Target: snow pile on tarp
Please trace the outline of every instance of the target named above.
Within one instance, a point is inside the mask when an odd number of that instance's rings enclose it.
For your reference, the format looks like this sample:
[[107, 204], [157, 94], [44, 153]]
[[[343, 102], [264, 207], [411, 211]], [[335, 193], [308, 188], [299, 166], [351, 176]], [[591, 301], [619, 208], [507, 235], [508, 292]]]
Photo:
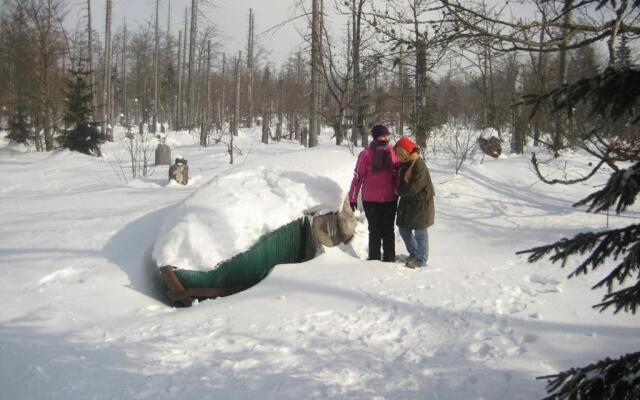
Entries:
[[321, 212], [338, 211], [345, 196], [345, 182], [340, 183], [326, 176], [313, 175], [298, 171], [284, 171], [275, 167], [259, 167], [214, 178], [182, 202], [164, 223], [153, 251], [153, 257], [158, 266], [170, 265], [189, 270], [209, 270], [215, 268], [217, 264], [247, 250], [262, 236], [301, 217], [308, 211]]

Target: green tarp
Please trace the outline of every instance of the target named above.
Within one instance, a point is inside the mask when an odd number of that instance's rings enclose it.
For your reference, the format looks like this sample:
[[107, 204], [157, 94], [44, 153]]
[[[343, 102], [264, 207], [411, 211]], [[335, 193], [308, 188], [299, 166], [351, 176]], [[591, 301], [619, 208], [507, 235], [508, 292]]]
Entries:
[[315, 251], [313, 240], [308, 240], [311, 233], [307, 218], [301, 218], [263, 236], [248, 250], [221, 263], [214, 269], [207, 271], [176, 270], [176, 274], [182, 284], [186, 288], [235, 288], [252, 286], [265, 278], [276, 265], [281, 264], [302, 262], [312, 258]]

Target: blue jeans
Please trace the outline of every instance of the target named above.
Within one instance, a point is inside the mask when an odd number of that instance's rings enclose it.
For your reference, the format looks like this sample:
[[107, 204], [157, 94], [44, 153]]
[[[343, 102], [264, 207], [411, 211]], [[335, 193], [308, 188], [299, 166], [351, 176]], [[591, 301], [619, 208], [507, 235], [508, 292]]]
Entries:
[[408, 228], [399, 227], [399, 232], [409, 253], [409, 257], [415, 259], [419, 266], [424, 267], [428, 260], [429, 251], [428, 240], [428, 229], [426, 228], [413, 230]]

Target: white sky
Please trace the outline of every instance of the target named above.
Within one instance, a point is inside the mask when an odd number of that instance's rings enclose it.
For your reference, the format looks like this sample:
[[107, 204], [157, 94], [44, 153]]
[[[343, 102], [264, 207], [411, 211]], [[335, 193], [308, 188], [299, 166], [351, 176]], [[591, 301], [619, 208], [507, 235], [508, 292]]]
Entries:
[[[222, 38], [226, 52], [233, 54], [240, 50], [245, 51], [247, 37], [249, 8], [253, 8], [255, 15], [255, 32], [258, 34], [300, 13], [295, 7], [296, 0], [211, 0], [211, 5], [203, 8], [205, 15], [213, 24], [217, 26]], [[113, 0], [113, 29], [120, 27], [125, 16], [129, 27], [141, 24], [146, 21], [153, 21], [155, 9], [155, 0]], [[271, 52], [271, 59], [277, 64], [283, 62], [291, 51], [295, 49], [302, 41], [292, 22], [272, 33], [259, 36], [257, 40], [261, 43], [263, 47]], [[172, 31], [177, 35], [178, 31], [183, 29], [185, 7], [190, 6], [192, 0], [160, 0], [160, 19], [161, 29], [166, 29], [168, 1], [171, 1], [171, 19]], [[103, 38], [106, 0], [91, 0], [94, 27], [99, 33]], [[79, 9], [85, 4], [85, 0], [73, 0], [68, 18], [70, 23], [75, 24]], [[300, 19], [298, 24], [303, 23]]]

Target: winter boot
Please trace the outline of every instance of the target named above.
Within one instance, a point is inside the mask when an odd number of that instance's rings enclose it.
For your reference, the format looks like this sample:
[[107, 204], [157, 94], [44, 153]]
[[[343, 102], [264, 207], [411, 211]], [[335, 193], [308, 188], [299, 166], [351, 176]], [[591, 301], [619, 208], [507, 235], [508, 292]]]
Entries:
[[405, 263], [405, 266], [408, 268], [414, 269], [418, 267], [420, 267], [419, 266], [416, 260], [412, 258], [408, 258]]

